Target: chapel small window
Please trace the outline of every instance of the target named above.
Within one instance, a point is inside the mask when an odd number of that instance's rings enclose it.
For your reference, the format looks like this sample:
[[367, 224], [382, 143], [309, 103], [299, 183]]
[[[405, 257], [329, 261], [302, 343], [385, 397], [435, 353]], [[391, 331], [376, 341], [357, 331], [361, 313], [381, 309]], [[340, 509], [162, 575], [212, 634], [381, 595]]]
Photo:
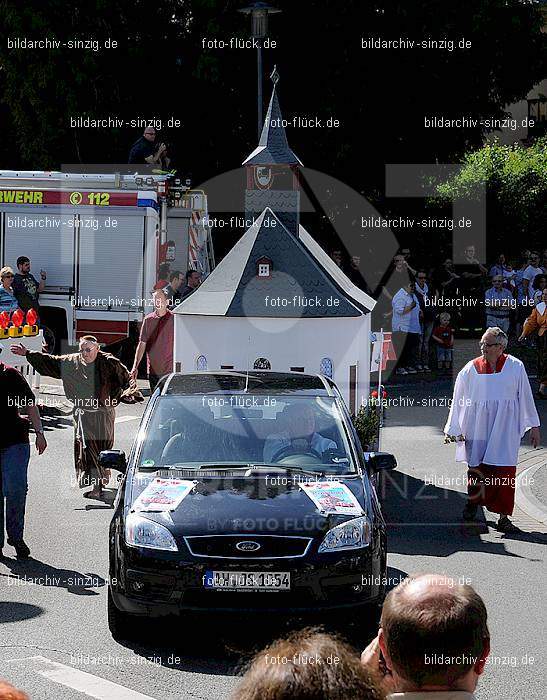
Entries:
[[261, 357], [255, 360], [253, 365], [253, 369], [258, 370], [271, 370], [271, 364], [269, 360], [265, 358]]

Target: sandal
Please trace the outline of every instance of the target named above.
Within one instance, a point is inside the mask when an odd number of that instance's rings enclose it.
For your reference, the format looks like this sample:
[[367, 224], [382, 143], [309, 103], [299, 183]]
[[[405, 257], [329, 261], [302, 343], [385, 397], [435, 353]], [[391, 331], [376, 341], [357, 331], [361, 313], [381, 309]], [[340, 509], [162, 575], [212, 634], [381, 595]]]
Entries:
[[101, 499], [103, 494], [101, 489], [101, 491], [98, 491], [92, 490], [82, 494], [84, 498], [99, 500]]

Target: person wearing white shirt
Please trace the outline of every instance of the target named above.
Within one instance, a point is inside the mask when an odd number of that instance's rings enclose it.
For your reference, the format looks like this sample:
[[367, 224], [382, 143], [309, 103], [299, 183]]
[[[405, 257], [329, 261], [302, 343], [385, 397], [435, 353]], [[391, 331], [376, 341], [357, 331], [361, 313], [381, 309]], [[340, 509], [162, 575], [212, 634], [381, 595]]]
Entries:
[[417, 373], [418, 353], [421, 330], [420, 320], [421, 312], [419, 302], [415, 292], [415, 282], [410, 280], [407, 285], [399, 290], [392, 299], [392, 307], [393, 311], [392, 320], [393, 339], [397, 355], [399, 357], [397, 374]]
[[509, 519], [514, 507], [516, 466], [521, 439], [529, 430], [532, 447], [537, 448], [540, 443], [540, 422], [526, 370], [521, 361], [505, 352], [508, 341], [507, 334], [497, 326], [487, 329], [480, 342], [482, 356], [468, 362], [459, 373], [456, 379], [451, 407], [444, 431], [448, 438], [456, 442], [456, 461], [466, 462], [468, 466], [467, 488], [468, 500], [463, 513], [463, 521], [473, 521], [480, 506], [485, 506], [489, 511], [499, 514], [497, 529], [503, 532], [514, 532], [516, 528]]
[[361, 662], [380, 687], [389, 700], [474, 700], [476, 686], [485, 669], [490, 651], [490, 635], [487, 622], [487, 611], [483, 600], [471, 586], [462, 584], [452, 577], [436, 574], [410, 575], [388, 594], [383, 605], [378, 635], [361, 654]]
[[529, 287], [533, 287], [533, 283], [536, 276], [544, 274], [543, 269], [539, 266], [540, 260], [539, 256], [536, 252], [532, 252], [528, 260], [528, 266], [524, 269], [523, 277], [529, 281]]

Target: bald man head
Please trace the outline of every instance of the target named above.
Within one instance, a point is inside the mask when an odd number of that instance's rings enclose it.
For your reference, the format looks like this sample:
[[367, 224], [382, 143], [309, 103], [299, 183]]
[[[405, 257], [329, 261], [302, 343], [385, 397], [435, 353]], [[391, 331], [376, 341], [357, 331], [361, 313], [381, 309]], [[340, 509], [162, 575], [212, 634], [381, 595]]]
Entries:
[[391, 671], [400, 691], [459, 690], [473, 692], [486, 663], [490, 648], [486, 609], [483, 601], [472, 587], [446, 575], [424, 574], [407, 578], [388, 594], [383, 607], [379, 642], [388, 667]]

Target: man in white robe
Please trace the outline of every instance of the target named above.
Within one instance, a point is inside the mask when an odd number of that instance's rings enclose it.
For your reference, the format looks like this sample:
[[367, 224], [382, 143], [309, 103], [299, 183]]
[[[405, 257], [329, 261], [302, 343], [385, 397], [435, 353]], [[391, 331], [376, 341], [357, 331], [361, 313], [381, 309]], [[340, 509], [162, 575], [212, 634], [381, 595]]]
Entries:
[[514, 505], [516, 465], [521, 438], [530, 429], [531, 444], [535, 449], [540, 443], [539, 418], [523, 362], [504, 352], [508, 342], [507, 334], [496, 326], [487, 329], [480, 342], [482, 356], [467, 363], [459, 373], [455, 383], [452, 404], [444, 432], [452, 440], [456, 439], [456, 460], [468, 463], [468, 500], [463, 513], [464, 520], [470, 521], [475, 518], [479, 505], [484, 505], [491, 511], [499, 514], [497, 529], [504, 532], [516, 531], [508, 516], [512, 514]]

